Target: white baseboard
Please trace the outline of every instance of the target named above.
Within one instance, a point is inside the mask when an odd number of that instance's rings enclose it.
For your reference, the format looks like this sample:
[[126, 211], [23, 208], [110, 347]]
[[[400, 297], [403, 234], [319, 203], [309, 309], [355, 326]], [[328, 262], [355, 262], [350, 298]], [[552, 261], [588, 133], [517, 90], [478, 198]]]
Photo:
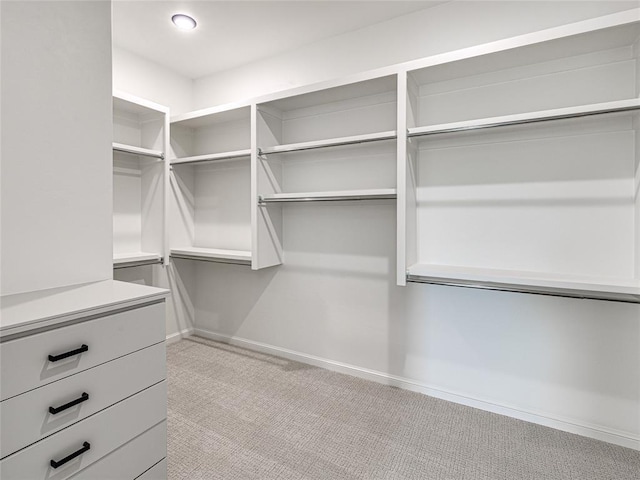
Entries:
[[190, 328], [188, 329], [184, 329], [172, 334], [166, 336], [166, 345], [171, 345], [169, 344], [175, 343], [182, 339], [182, 338], [190, 336], [194, 334], [194, 330]]
[[231, 336], [195, 328], [191, 332], [195, 335], [205, 338], [247, 348], [252, 350], [283, 357], [288, 359], [392, 386], [420, 393], [441, 399], [541, 425], [633, 449], [640, 450], [640, 436], [630, 434], [599, 426], [551, 416], [543, 413], [524, 410], [513, 406], [501, 404], [463, 395], [409, 379], [342, 363], [238, 337]]

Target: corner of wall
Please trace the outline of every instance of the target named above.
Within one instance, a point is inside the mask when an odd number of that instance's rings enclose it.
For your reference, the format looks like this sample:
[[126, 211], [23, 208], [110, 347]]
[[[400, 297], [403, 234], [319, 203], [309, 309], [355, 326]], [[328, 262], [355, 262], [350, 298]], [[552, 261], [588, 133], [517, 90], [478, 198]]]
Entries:
[[190, 78], [151, 61], [123, 48], [113, 45], [113, 85], [114, 89], [123, 91], [137, 96], [169, 107], [172, 115], [188, 112], [194, 109], [194, 81]]

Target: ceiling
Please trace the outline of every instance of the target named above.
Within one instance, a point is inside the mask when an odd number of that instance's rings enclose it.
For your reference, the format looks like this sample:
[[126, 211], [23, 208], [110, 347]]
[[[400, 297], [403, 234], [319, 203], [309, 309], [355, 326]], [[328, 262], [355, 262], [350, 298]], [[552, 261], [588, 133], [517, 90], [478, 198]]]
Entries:
[[[278, 1], [208, 0], [193, 1], [113, 0], [113, 42], [115, 46], [125, 49], [194, 79], [269, 57], [324, 39], [446, 2], [444, 0], [378, 0], [370, 1], [332, 0], [316, 1], [298, 0]], [[176, 29], [170, 19], [174, 13], [185, 13], [195, 18], [199, 25], [196, 29], [187, 32]]]

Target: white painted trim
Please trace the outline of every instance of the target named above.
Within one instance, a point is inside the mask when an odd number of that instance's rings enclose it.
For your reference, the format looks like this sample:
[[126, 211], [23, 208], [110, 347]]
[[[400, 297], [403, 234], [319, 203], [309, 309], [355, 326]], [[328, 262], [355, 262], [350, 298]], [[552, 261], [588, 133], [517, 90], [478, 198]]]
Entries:
[[205, 338], [246, 348], [268, 354], [275, 355], [314, 366], [395, 387], [424, 394], [433, 397], [544, 426], [614, 444], [640, 451], [640, 435], [634, 435], [624, 432], [567, 418], [563, 418], [536, 411], [525, 410], [511, 405], [492, 402], [436, 387], [414, 380], [326, 359], [267, 344], [246, 339], [195, 328], [192, 334]]
[[170, 345], [179, 341], [186, 337], [188, 337], [194, 334], [194, 328], [187, 328], [171, 334], [166, 336], [166, 345]]

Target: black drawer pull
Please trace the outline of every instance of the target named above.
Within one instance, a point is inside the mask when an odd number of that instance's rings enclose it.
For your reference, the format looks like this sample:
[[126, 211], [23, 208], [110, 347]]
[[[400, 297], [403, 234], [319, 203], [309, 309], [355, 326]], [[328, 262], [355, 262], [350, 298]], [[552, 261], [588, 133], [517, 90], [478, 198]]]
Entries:
[[52, 414], [56, 414], [83, 402], [89, 399], [89, 394], [84, 391], [80, 397], [66, 404], [62, 405], [58, 407], [49, 407], [49, 412]]
[[50, 464], [53, 468], [57, 468], [61, 466], [80, 455], [84, 453], [90, 449], [90, 444], [85, 441], [82, 448], [64, 458], [59, 461], [51, 460]]
[[77, 355], [82, 353], [88, 351], [88, 347], [86, 344], [82, 344], [80, 348], [67, 352], [57, 355], [49, 355], [47, 359], [51, 362], [55, 362], [71, 356]]

